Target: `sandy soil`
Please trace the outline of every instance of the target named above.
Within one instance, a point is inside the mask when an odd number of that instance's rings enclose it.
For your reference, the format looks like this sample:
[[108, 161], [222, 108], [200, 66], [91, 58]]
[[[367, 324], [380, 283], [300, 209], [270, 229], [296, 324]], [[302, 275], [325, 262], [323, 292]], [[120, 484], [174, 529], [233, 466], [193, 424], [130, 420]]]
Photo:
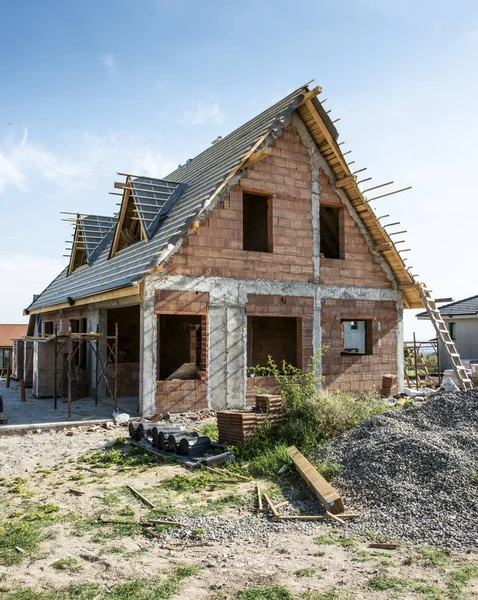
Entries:
[[[229, 485], [211, 485], [192, 492], [163, 491], [162, 482], [176, 474], [191, 475], [190, 471], [178, 465], [135, 466], [125, 471], [117, 463], [106, 469], [93, 469], [91, 463], [78, 461], [83, 456], [96, 450], [99, 443], [126, 434], [126, 429], [112, 430], [94, 429], [0, 438], [0, 474], [2, 478], [0, 516], [5, 528], [19, 518], [28, 503], [51, 504], [59, 507], [58, 520], [47, 529], [53, 536], [43, 541], [36, 551], [22, 555], [22, 561], [12, 566], [0, 566], [0, 589], [5, 595], [28, 586], [41, 590], [54, 590], [73, 583], [95, 582], [105, 586], [136, 578], [151, 578], [174, 565], [198, 565], [202, 569], [187, 580], [177, 599], [233, 599], [243, 588], [282, 584], [298, 595], [308, 590], [335, 593], [328, 598], [378, 599], [389, 598], [445, 598], [449, 596], [425, 595], [416, 589], [419, 578], [437, 589], [445, 590], [450, 571], [469, 565], [478, 565], [478, 554], [453, 552], [444, 566], [437, 566], [419, 549], [402, 545], [398, 550], [378, 551], [368, 548], [370, 540], [348, 536], [346, 528], [339, 530], [318, 522], [306, 531], [284, 530], [278, 533], [266, 517], [256, 514], [253, 508], [255, 484], [247, 482]], [[208, 545], [191, 547], [165, 532], [149, 538], [146, 530], [120, 535], [111, 527], [91, 522], [100, 514], [107, 517], [137, 519], [150, 515], [150, 510], [127, 490], [126, 484], [130, 484], [154, 501], [176, 506], [178, 514], [193, 507], [202, 510], [202, 519], [214, 518], [218, 513], [208, 515], [208, 504], [217, 498], [232, 493], [251, 500], [248, 508], [225, 505], [224, 515], [237, 522], [250, 513], [267, 532], [257, 538], [252, 532], [250, 543], [234, 536], [222, 543], [211, 541], [207, 534], [198, 533], [198, 542]], [[415, 581], [402, 591], [370, 589], [370, 580], [378, 575]], [[74, 573], [52, 567], [52, 563], [60, 559], [75, 559]], [[468, 588], [464, 598], [478, 598], [478, 587], [475, 579]], [[17, 490], [14, 479], [18, 477], [26, 479]], [[75, 495], [71, 489], [80, 491], [82, 495]], [[315, 542], [322, 535], [322, 545]]]

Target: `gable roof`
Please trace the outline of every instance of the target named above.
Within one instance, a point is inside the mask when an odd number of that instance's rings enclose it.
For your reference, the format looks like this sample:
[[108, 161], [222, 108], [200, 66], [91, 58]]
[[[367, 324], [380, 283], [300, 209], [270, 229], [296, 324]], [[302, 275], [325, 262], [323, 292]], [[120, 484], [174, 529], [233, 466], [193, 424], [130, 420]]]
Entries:
[[[478, 315], [478, 295], [461, 300], [453, 302], [442, 306], [438, 308], [442, 317], [456, 317], [474, 315]], [[416, 317], [422, 319], [429, 318], [428, 312], [423, 312], [416, 315]]]
[[[297, 110], [338, 181], [336, 185], [342, 188], [362, 220], [374, 243], [390, 246], [383, 254], [404, 293], [405, 307], [421, 308], [423, 304], [415, 282], [407, 270], [392, 241], [361, 194], [337, 143], [338, 134], [330, 119], [315, 96], [322, 90], [318, 87], [311, 90], [304, 85], [223, 138], [218, 140], [197, 156], [162, 179], [128, 176], [125, 184], [116, 185], [124, 189], [122, 210], [130, 192], [137, 202], [143, 193], [149, 198], [143, 203], [158, 202], [158, 215], [150, 225], [149, 238], [130, 245], [110, 257], [111, 241], [107, 235], [96, 250], [94, 259], [88, 267], [76, 270], [68, 276], [66, 268], [26, 310], [39, 312], [46, 307], [64, 303], [68, 297], [74, 300], [103, 292], [135, 285], [170, 256], [176, 245], [187, 233], [189, 228], [214, 201], [220, 192], [226, 189], [236, 173], [247, 166], [248, 160], [265, 147], [272, 137], [279, 135], [287, 117]], [[154, 190], [165, 184], [177, 186], [173, 200], [155, 198]], [[146, 211], [136, 204], [138, 213], [146, 224]], [[147, 192], [141, 191], [149, 185]]]
[[0, 324], [0, 347], [12, 347], [12, 339], [16, 339], [21, 338], [27, 335], [28, 324]]

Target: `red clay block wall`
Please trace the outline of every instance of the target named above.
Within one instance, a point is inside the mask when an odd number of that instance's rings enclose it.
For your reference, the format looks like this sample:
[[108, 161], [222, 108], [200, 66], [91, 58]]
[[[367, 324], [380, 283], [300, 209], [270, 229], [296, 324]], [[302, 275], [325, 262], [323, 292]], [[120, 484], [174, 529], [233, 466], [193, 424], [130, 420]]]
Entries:
[[370, 287], [380, 287], [389, 288], [393, 286], [379, 265], [374, 262], [374, 258], [367, 246], [357, 224], [351, 216], [348, 210], [343, 204], [339, 196], [332, 186], [326, 174], [321, 169], [319, 177], [320, 201], [322, 205], [338, 207], [342, 207], [343, 220], [342, 221], [344, 229], [342, 237], [344, 244], [344, 259], [320, 258], [320, 283], [325, 284]]
[[[232, 189], [220, 206], [215, 208], [208, 219], [192, 234], [188, 237], [180, 250], [166, 266], [164, 273], [174, 275], [201, 276], [214, 276], [234, 278], [261, 279], [308, 282], [313, 281], [312, 260], [312, 249], [313, 245], [311, 215], [310, 170], [307, 152], [294, 127], [289, 126], [273, 147], [269, 156], [250, 167], [238, 186]], [[273, 252], [252, 252], [243, 250], [243, 190], [272, 196], [272, 240]]]
[[208, 311], [209, 297], [209, 293], [205, 292], [185, 291], [163, 290], [157, 290], [155, 296], [155, 312], [166, 314], [206, 314]]
[[156, 412], [160, 414], [167, 412], [181, 413], [182, 412], [190, 412], [207, 409], [207, 383], [199, 380], [174, 380], [170, 381], [157, 381], [156, 388]]
[[[322, 317], [323, 345], [329, 347], [322, 359], [324, 382], [327, 387], [336, 388], [342, 391], [362, 392], [372, 388], [380, 388], [382, 375], [397, 372], [397, 311], [395, 302], [389, 301], [364, 301], [323, 299], [322, 304]], [[342, 333], [342, 319], [370, 319], [373, 346], [371, 355], [342, 355], [343, 348]]]

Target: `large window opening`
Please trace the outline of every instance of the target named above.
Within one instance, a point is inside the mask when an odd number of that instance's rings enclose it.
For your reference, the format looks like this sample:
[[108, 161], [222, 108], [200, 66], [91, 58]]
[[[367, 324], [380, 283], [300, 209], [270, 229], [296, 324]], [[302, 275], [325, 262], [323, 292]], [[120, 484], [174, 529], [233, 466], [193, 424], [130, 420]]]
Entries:
[[320, 206], [320, 254], [325, 258], [338, 259], [343, 258], [342, 225], [343, 210], [340, 208], [325, 206]]
[[264, 252], [272, 252], [272, 233], [271, 198], [262, 195], [245, 193], [243, 195], [243, 249], [247, 251]]
[[203, 318], [199, 315], [168, 315], [158, 315], [159, 337], [159, 379], [197, 379], [199, 370], [203, 367], [205, 353], [203, 347], [204, 342], [202, 324]]
[[297, 318], [283, 317], [263, 317], [249, 316], [247, 322], [247, 357], [248, 367], [257, 366], [267, 366], [269, 356], [281, 367], [283, 361], [296, 367], [298, 366]]
[[[117, 393], [119, 397], [134, 397], [139, 395], [140, 337], [140, 305], [131, 306], [107, 310], [107, 336], [115, 336], [116, 328], [118, 324], [118, 338]], [[109, 351], [107, 354], [108, 372], [111, 382], [113, 382], [114, 370], [114, 358]]]
[[343, 349], [343, 354], [372, 354], [372, 349], [373, 345], [372, 340], [372, 322], [365, 320], [344, 320], [342, 323]]

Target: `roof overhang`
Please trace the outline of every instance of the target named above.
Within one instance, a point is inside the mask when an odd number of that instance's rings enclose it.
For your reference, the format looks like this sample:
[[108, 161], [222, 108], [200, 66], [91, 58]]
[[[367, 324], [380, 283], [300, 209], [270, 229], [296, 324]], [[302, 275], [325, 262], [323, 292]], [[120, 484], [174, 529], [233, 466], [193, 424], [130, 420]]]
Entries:
[[297, 112], [308, 129], [322, 155], [336, 178], [335, 186], [343, 191], [361, 220], [371, 238], [376, 250], [379, 251], [390, 267], [397, 282], [399, 289], [403, 292], [404, 307], [410, 309], [424, 308], [424, 304], [420, 295], [419, 285], [410, 274], [392, 240], [380, 223], [378, 219], [358, 188], [357, 179], [350, 170], [346, 160], [341, 151], [336, 141], [337, 137], [334, 133], [330, 119], [315, 96], [308, 97], [306, 93], [304, 98], [298, 107]]
[[109, 290], [105, 292], [77, 298], [73, 298], [73, 304], [67, 301], [33, 309], [26, 314], [32, 314], [32, 315], [54, 311], [75, 307], [87, 305], [94, 303], [127, 297], [141, 294], [141, 283], [136, 284], [132, 284], [125, 287]]

